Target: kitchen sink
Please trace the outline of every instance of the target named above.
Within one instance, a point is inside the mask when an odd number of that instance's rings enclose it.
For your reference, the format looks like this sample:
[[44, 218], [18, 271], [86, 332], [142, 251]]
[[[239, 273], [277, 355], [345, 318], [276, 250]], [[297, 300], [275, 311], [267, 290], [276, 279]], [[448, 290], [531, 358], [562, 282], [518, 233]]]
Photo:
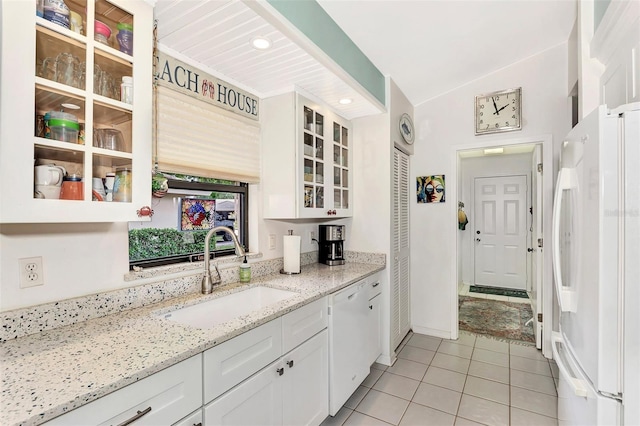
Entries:
[[200, 328], [210, 328], [238, 317], [246, 315], [297, 295], [297, 292], [290, 291], [261, 286], [257, 286], [211, 300], [156, 316], [182, 324]]

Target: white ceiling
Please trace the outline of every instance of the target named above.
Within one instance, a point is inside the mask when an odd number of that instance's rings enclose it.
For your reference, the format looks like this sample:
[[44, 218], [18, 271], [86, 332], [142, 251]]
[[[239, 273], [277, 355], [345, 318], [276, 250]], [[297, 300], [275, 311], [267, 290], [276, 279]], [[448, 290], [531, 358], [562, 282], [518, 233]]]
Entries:
[[[373, 104], [360, 92], [338, 77], [314, 57], [285, 35], [286, 28], [274, 19], [268, 21], [241, 0], [158, 0], [154, 10], [155, 17], [158, 21], [158, 38], [161, 49], [170, 54], [177, 53], [184, 56], [182, 60], [188, 58], [193, 65], [199, 65], [203, 71], [207, 71], [263, 98], [300, 88], [328, 104], [347, 119], [379, 113], [382, 108]], [[273, 42], [273, 47], [265, 51], [258, 51], [249, 44], [255, 36], [266, 36]], [[354, 100], [350, 105], [341, 105], [337, 102], [344, 97]]]
[[577, 12], [577, 0], [361, 0], [316, 0], [382, 73], [392, 78], [414, 106], [559, 44], [568, 40]]
[[[506, 66], [564, 42], [568, 39], [576, 14], [577, 0], [316, 0], [382, 73], [392, 78], [414, 106], [461, 86]], [[264, 12], [263, 2], [232, 0], [157, 0], [155, 15], [158, 20], [158, 36], [161, 47], [190, 59], [195, 64], [263, 98], [298, 88], [326, 102], [348, 119], [378, 113], [381, 109], [363, 90], [348, 79], [333, 73], [323, 57], [300, 40], [299, 34], [288, 25]], [[257, 51], [248, 44], [255, 35], [267, 35], [273, 42], [273, 48], [267, 51]], [[336, 102], [343, 97], [350, 97], [355, 101], [347, 107]]]

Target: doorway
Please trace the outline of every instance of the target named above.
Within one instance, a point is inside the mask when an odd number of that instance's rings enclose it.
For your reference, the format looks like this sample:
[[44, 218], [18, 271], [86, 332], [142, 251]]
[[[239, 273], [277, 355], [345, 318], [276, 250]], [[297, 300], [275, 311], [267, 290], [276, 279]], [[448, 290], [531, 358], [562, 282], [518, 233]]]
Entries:
[[[538, 229], [542, 215], [542, 203], [534, 203], [535, 195], [532, 183], [537, 180], [538, 169], [536, 161], [539, 146], [533, 143], [508, 147], [500, 147], [499, 153], [485, 154], [484, 149], [458, 150], [458, 201], [467, 207], [468, 225], [465, 230], [459, 230], [457, 250], [459, 297], [458, 301], [460, 329], [502, 338], [526, 341], [541, 346], [541, 337], [537, 314], [542, 306], [534, 299], [542, 293], [536, 290], [542, 286], [541, 274], [534, 274], [536, 236], [543, 231]], [[475, 317], [470, 309], [481, 309], [477, 324], [468, 325]], [[493, 319], [481, 325], [488, 317]]]

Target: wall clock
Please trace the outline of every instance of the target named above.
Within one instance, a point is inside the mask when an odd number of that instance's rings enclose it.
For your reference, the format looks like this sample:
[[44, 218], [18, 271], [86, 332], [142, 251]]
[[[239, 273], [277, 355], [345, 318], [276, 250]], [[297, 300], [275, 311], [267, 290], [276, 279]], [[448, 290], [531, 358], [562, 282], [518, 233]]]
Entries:
[[521, 130], [522, 126], [521, 115], [521, 88], [514, 88], [475, 96], [475, 134], [477, 135], [500, 132]]
[[411, 117], [407, 113], [403, 113], [399, 121], [399, 130], [404, 140], [408, 144], [413, 144], [415, 139], [415, 135], [413, 123]]

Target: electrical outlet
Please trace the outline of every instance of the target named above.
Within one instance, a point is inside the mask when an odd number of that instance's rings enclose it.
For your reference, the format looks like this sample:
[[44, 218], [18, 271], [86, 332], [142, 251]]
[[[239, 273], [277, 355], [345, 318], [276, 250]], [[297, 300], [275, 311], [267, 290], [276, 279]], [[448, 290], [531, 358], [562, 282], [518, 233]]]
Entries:
[[274, 234], [269, 234], [269, 248], [270, 250], [274, 250], [276, 247], [276, 235]]
[[44, 285], [43, 266], [42, 257], [32, 257], [30, 258], [25, 258], [19, 259], [20, 288], [27, 288], [37, 286]]
[[310, 230], [309, 237], [309, 242], [311, 245], [314, 241], [316, 237], [315, 236], [315, 232], [313, 229], [311, 232]]

